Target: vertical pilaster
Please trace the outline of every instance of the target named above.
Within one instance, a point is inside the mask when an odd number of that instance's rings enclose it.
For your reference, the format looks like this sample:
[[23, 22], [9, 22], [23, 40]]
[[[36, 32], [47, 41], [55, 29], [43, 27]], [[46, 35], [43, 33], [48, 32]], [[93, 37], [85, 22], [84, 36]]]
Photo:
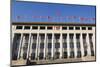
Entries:
[[47, 39], [47, 34], [45, 32], [45, 36], [44, 45], [44, 58], [46, 58], [46, 51]]
[[[33, 36], [31, 36], [31, 38], [30, 38], [30, 44], [29, 44], [30, 45], [30, 48], [29, 48], [29, 57], [31, 57], [31, 53], [32, 53], [32, 43], [33, 43]], [[30, 59], [30, 58], [29, 58]]]
[[93, 33], [92, 39], [93, 45], [94, 53], [95, 55], [95, 49], [96, 45], [95, 40], [95, 33]]
[[29, 55], [30, 51], [29, 51], [31, 43], [31, 32], [29, 35], [28, 45], [27, 54], [27, 58], [29, 58]]
[[54, 56], [54, 33], [52, 33], [52, 49], [51, 53], [53, 53], [51, 55], [53, 59]]
[[37, 33], [37, 38], [36, 49], [36, 53], [35, 58], [36, 56], [38, 60], [39, 54], [39, 33]]
[[76, 40], [76, 33], [74, 33], [74, 38], [73, 36], [74, 44], [74, 50], [75, 58], [77, 58], [77, 51]]
[[87, 49], [88, 55], [91, 55], [91, 52], [89, 40], [89, 34], [87, 33], [86, 39], [87, 45]]
[[62, 33], [60, 33], [60, 58], [62, 58]]
[[23, 36], [23, 33], [21, 33], [20, 43], [19, 44], [18, 55], [18, 60], [20, 57], [21, 49]]
[[68, 48], [67, 46], [68, 57], [70, 57], [70, 49], [69, 38], [69, 33], [67, 33], [67, 44]]
[[23, 35], [22, 39], [22, 43], [20, 51], [20, 55], [22, 59], [23, 53], [23, 48], [25, 40], [25, 36]]
[[84, 47], [83, 43], [82, 32], [80, 35], [80, 44], [82, 57], [84, 56]]

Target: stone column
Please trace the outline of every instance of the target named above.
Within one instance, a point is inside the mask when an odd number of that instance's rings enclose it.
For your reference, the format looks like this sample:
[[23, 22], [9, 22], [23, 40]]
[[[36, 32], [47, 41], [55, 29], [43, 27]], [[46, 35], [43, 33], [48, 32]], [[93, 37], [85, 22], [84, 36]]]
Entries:
[[88, 32], [86, 38], [87, 46], [87, 50], [89, 57], [91, 54], [91, 52], [89, 40], [89, 35]]
[[53, 59], [54, 55], [54, 33], [52, 33], [52, 45], [51, 56]]
[[[30, 47], [29, 47], [29, 57], [31, 57], [31, 53], [32, 53], [32, 43], [33, 43], [33, 36], [31, 36], [31, 38], [30, 38], [30, 44], [29, 43]], [[30, 58], [29, 58], [30, 59]]]
[[31, 33], [29, 33], [29, 37], [28, 44], [27, 54], [27, 58], [29, 58], [30, 49], [31, 41]]
[[77, 58], [77, 50], [76, 39], [76, 34], [75, 32], [73, 37], [74, 45], [74, 50], [75, 58]]
[[70, 49], [69, 38], [69, 33], [67, 33], [67, 47], [68, 57], [70, 57]]
[[39, 33], [37, 33], [37, 38], [36, 47], [36, 51], [35, 58], [39, 59], [38, 58], [38, 54], [39, 55], [38, 51], [39, 47]]
[[60, 60], [62, 57], [62, 33], [60, 33]]
[[23, 39], [23, 33], [21, 33], [20, 41], [19, 45], [18, 54], [18, 60], [20, 58], [21, 50]]
[[83, 43], [82, 32], [80, 35], [80, 44], [82, 57], [84, 56], [84, 47]]
[[95, 49], [96, 45], [95, 40], [95, 33], [93, 33], [92, 39], [93, 45], [94, 53], [95, 55]]
[[22, 41], [21, 45], [22, 44], [21, 46], [20, 53], [21, 59], [23, 56], [23, 48], [25, 40], [25, 36], [23, 34]]
[[47, 34], [45, 32], [45, 36], [44, 45], [44, 58], [46, 58], [46, 51], [47, 39]]

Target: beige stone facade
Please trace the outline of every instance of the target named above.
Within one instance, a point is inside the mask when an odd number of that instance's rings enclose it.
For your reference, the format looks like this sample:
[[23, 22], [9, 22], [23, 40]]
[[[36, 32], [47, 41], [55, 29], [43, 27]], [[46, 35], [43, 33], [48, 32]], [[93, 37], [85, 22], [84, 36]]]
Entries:
[[12, 61], [11, 59], [12, 65], [26, 65], [30, 64], [34, 65], [39, 64], [59, 63], [72, 62], [89, 61], [93, 61], [97, 60], [95, 58], [95, 35], [96, 37], [95, 30], [95, 24], [62, 24], [50, 24], [46, 23], [42, 24], [30, 23], [12, 23], [12, 53], [11, 51], [12, 57]]

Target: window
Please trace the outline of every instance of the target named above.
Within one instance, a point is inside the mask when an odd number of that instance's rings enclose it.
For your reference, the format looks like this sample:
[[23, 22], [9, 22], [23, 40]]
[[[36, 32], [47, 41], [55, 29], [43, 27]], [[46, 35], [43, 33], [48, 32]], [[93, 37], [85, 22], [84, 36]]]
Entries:
[[62, 37], [63, 35], [63, 39], [67, 39], [67, 34], [63, 34]]
[[40, 60], [43, 59], [43, 55], [42, 51], [39, 55], [39, 58]]
[[78, 49], [80, 49], [80, 42], [76, 42], [78, 43], [76, 44]]
[[52, 48], [52, 43], [48, 43], [48, 48]]
[[70, 42], [70, 48], [73, 49], [74, 47], [74, 43], [72, 42]]
[[33, 34], [32, 37], [33, 35], [33, 39], [37, 39], [37, 34]]
[[52, 58], [51, 57], [51, 52], [48, 52], [48, 59]]
[[73, 30], [75, 28], [73, 27], [69, 27], [69, 30]]
[[67, 27], [62, 27], [62, 30], [67, 30]]
[[60, 43], [55, 43], [55, 48], [60, 48]]
[[47, 27], [48, 30], [52, 30], [54, 28], [50, 27]]
[[75, 27], [76, 30], [80, 30], [80, 27]]
[[74, 58], [74, 51], [71, 51], [70, 54], [70, 58]]
[[55, 59], [59, 59], [59, 57], [60, 53], [59, 52], [55, 52]]
[[86, 30], [86, 27], [82, 27], [82, 30]]
[[83, 39], [86, 39], [86, 34], [81, 35], [83, 36]]
[[87, 56], [87, 50], [84, 51], [84, 56]]
[[23, 59], [26, 59], [27, 55], [27, 53], [23, 53]]
[[30, 29], [30, 26], [24, 26], [24, 29]]
[[17, 26], [16, 29], [22, 29], [22, 26]]
[[43, 30], [46, 28], [43, 26], [41, 26], [40, 29]]
[[81, 51], [77, 51], [77, 58], [81, 58]]
[[55, 34], [55, 39], [59, 39], [60, 38], [60, 34]]
[[55, 26], [55, 28], [54, 26], [55, 30], [60, 30], [60, 26]]
[[44, 47], [44, 43], [40, 43], [40, 49], [43, 49]]
[[45, 34], [40, 34], [41, 41], [43, 39], [45, 39]]
[[36, 49], [36, 43], [33, 43], [32, 45], [32, 49]]
[[35, 58], [35, 53], [31, 53], [31, 59], [34, 60]]
[[52, 39], [52, 34], [47, 34], [48, 38], [48, 39]]
[[76, 34], [76, 39], [80, 39], [80, 34]]
[[91, 50], [91, 56], [94, 56], [94, 52], [95, 51]]
[[88, 30], [92, 30], [92, 27], [88, 27]]
[[63, 44], [63, 48], [67, 48], [67, 43], [65, 41]]
[[73, 39], [74, 34], [69, 34], [69, 38], [72, 39]]
[[67, 52], [63, 52], [64, 58], [67, 58]]
[[32, 29], [38, 29], [38, 26], [32, 26]]

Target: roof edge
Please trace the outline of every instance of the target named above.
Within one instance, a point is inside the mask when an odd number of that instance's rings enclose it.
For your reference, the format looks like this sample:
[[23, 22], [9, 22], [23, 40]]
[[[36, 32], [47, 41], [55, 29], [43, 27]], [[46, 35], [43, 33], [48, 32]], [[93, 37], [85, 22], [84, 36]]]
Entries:
[[78, 26], [76, 25], [81, 26], [96, 26], [96, 24], [90, 23], [92, 24], [88, 23], [70, 23], [72, 22], [68, 23], [59, 23], [55, 22], [57, 23], [51, 22], [53, 23], [49, 22], [12, 22], [12, 25], [34, 25], [32, 24], [37, 25], [67, 25]]

